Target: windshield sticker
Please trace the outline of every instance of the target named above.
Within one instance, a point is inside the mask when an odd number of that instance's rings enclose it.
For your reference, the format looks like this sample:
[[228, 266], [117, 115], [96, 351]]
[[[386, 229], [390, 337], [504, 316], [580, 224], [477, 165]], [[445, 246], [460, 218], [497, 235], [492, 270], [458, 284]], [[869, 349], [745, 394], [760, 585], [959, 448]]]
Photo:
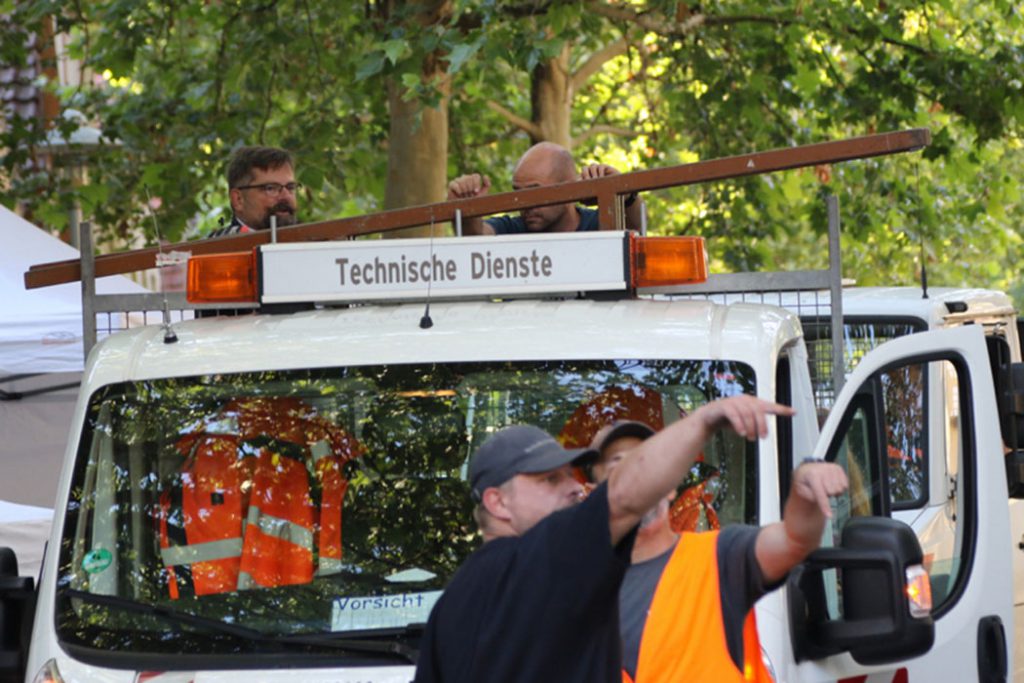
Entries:
[[355, 597], [340, 597], [333, 600], [331, 626], [332, 631], [338, 631], [389, 628], [400, 628], [415, 623], [425, 623], [433, 606], [441, 595], [441, 590], [428, 592]]
[[111, 552], [104, 548], [97, 548], [87, 553], [82, 560], [82, 568], [86, 573], [95, 574], [103, 571], [109, 567], [114, 559]]

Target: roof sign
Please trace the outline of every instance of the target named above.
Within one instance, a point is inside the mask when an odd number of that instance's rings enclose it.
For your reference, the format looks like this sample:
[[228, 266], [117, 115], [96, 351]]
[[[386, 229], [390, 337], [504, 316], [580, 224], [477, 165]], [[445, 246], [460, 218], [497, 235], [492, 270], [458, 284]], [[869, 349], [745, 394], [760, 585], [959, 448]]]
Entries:
[[281, 303], [305, 301], [344, 302], [389, 299], [399, 300], [456, 297], [503, 296], [565, 292], [627, 290], [627, 242], [622, 232], [610, 232], [551, 234], [521, 236], [408, 239], [265, 245], [261, 247], [262, 303]]

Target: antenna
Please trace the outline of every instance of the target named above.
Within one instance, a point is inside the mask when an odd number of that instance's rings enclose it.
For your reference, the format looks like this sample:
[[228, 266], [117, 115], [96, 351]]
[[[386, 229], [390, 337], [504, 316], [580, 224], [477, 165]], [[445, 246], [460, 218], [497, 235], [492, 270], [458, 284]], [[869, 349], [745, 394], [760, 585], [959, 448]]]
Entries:
[[[431, 276], [428, 280], [426, 305], [424, 314], [419, 323], [419, 327], [424, 330], [429, 329], [433, 326], [433, 322], [431, 318], [429, 310], [432, 284], [433, 278], [433, 269], [431, 265]], [[433, 262], [434, 222], [432, 217], [430, 225], [429, 260], [432, 265]]]
[[915, 164], [915, 171], [917, 191], [918, 213], [917, 211], [918, 223], [918, 231], [921, 269], [920, 274], [920, 281], [922, 292], [922, 299], [929, 299], [928, 288], [926, 257], [925, 237], [924, 234], [922, 216], [923, 211], [921, 202], [920, 181], [920, 161], [919, 158]]
[[929, 299], [928, 290], [927, 270], [926, 263], [926, 256], [923, 236], [920, 240], [921, 279], [922, 299]]
[[[143, 184], [147, 199], [147, 203], [154, 226], [158, 242], [157, 267], [164, 267], [169, 264], [163, 261], [162, 240], [150, 191], [147, 184]], [[163, 298], [163, 320], [164, 344], [177, 343], [178, 339], [171, 325], [168, 301], [166, 291], [161, 287]]]

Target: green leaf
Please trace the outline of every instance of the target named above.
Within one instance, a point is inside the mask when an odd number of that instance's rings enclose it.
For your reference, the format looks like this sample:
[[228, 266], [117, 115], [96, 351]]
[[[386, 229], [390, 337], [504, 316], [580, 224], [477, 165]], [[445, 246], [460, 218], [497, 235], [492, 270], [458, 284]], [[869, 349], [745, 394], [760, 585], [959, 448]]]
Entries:
[[356, 70], [356, 81], [363, 81], [380, 73], [384, 66], [386, 55], [382, 52], [378, 51], [370, 54], [359, 64]]
[[456, 73], [461, 70], [462, 66], [472, 58], [479, 50], [479, 43], [466, 43], [455, 45], [449, 53], [449, 63], [448, 72], [452, 74]]
[[413, 72], [408, 72], [401, 74], [400, 80], [405, 90], [415, 92], [421, 85], [422, 79], [419, 73]]
[[392, 65], [396, 64], [401, 58], [411, 54], [411, 50], [406, 40], [396, 39], [398, 40], [389, 40], [384, 43], [383, 48], [384, 53]]
[[141, 179], [141, 183], [151, 189], [158, 187], [162, 184], [162, 174], [165, 168], [163, 164], [156, 163], [144, 164]]
[[794, 171], [784, 172], [780, 185], [781, 189], [786, 200], [791, 203], [797, 203], [805, 196], [804, 191], [799, 173]]
[[810, 97], [815, 94], [821, 82], [820, 74], [816, 66], [801, 63], [797, 67], [796, 73], [793, 79], [796, 90], [806, 97]]
[[109, 187], [103, 184], [89, 184], [78, 188], [77, 191], [82, 201], [84, 213], [91, 213], [96, 207], [105, 203], [109, 196]]

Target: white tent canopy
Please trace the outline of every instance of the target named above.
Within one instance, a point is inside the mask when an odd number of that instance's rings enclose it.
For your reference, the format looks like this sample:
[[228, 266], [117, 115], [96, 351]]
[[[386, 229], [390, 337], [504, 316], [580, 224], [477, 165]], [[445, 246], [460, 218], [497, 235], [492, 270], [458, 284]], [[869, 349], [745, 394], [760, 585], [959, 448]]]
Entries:
[[[36, 574], [48, 531], [77, 393], [75, 389], [49, 391], [53, 386], [78, 383], [83, 367], [81, 287], [74, 283], [26, 291], [23, 274], [33, 264], [78, 258], [79, 252], [0, 205], [0, 388], [13, 400], [0, 400], [0, 545], [15, 548], [23, 574]], [[97, 280], [97, 291], [104, 294], [148, 291], [121, 275]], [[21, 375], [38, 375], [17, 379]]]
[[[0, 205], [0, 375], [81, 371], [83, 367], [81, 288], [78, 282], [31, 290], [25, 290], [23, 275], [30, 266], [41, 263], [78, 258], [78, 250], [50, 235], [4, 207]], [[122, 275], [97, 279], [96, 290], [101, 294], [143, 292], [148, 291]]]

